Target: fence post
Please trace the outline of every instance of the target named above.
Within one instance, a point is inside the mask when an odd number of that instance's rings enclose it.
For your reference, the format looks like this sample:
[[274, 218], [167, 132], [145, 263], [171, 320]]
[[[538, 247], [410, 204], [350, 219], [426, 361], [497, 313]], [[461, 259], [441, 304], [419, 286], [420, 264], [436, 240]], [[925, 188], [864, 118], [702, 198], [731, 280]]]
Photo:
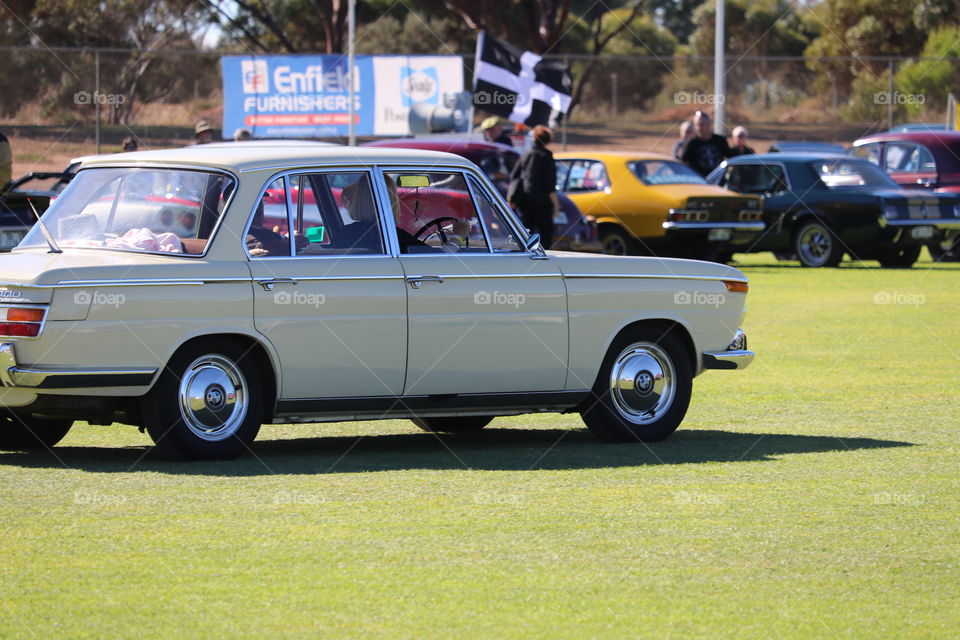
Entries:
[[611, 115], [618, 115], [618, 74], [615, 72], [611, 74]]
[[888, 130], [893, 128], [893, 120], [895, 91], [894, 86], [894, 62], [891, 56], [888, 60], [888, 92], [889, 98], [887, 102], [887, 128]]
[[98, 49], [95, 53], [95, 89], [94, 93], [95, 113], [95, 130], [96, 154], [100, 155], [101, 151], [100, 130], [100, 53]]

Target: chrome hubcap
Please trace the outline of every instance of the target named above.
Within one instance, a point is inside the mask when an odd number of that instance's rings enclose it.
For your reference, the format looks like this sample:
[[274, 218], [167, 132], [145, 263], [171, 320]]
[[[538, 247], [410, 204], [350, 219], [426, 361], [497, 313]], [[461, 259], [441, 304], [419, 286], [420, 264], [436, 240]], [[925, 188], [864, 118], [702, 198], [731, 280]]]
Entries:
[[808, 263], [818, 264], [826, 261], [832, 247], [832, 239], [827, 231], [820, 227], [809, 227], [803, 233], [800, 239], [799, 251]]
[[222, 356], [210, 354], [197, 358], [186, 370], [179, 385], [179, 400], [181, 416], [192, 433], [205, 441], [221, 441], [233, 435], [244, 421], [248, 407], [245, 378], [234, 362]]
[[676, 377], [674, 367], [669, 357], [661, 347], [653, 343], [642, 342], [631, 345], [622, 352], [615, 361], [611, 370], [610, 389], [614, 407], [629, 422], [640, 425], [652, 423], [661, 418], [671, 407], [676, 393]]

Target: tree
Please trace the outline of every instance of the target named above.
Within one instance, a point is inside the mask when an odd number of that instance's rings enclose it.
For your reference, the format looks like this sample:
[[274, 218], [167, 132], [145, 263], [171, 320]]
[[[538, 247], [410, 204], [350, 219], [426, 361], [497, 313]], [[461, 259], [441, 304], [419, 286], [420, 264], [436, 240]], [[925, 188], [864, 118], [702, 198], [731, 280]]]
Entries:
[[679, 43], [686, 44], [697, 27], [694, 17], [695, 11], [705, 0], [650, 0], [649, 6], [653, 13], [655, 21], [673, 35]]
[[960, 86], [960, 63], [955, 59], [960, 57], [960, 26], [955, 25], [942, 27], [932, 32], [928, 38], [921, 53], [922, 57], [935, 59], [909, 62], [900, 69], [896, 76], [896, 85], [908, 98], [913, 97], [906, 102], [916, 113], [922, 105], [927, 108], [940, 109], [946, 106], [948, 92]]

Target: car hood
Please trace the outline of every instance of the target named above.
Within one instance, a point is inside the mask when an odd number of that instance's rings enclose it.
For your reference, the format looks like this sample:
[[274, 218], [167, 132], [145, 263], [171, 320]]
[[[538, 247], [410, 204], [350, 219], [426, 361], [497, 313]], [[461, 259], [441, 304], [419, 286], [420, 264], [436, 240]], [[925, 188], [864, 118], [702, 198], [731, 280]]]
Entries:
[[549, 254], [557, 260], [563, 275], [609, 275], [614, 277], [631, 276], [648, 276], [684, 279], [706, 278], [711, 279], [719, 278], [746, 281], [746, 276], [735, 268], [719, 263], [673, 258], [593, 255], [573, 252], [550, 251]]

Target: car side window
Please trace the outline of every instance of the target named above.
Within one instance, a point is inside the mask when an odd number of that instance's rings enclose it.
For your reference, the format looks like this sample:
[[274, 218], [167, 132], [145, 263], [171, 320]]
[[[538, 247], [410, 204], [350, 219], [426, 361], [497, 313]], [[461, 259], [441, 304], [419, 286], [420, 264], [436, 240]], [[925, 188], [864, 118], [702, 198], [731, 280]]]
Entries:
[[479, 220], [477, 211], [463, 175], [455, 172], [432, 172], [388, 171], [385, 175], [387, 188], [392, 205], [400, 252], [404, 254], [484, 253], [490, 252]]
[[605, 168], [602, 162], [593, 160], [573, 160], [570, 165], [565, 191], [570, 192], [584, 192], [605, 190], [610, 185]]
[[936, 164], [930, 151], [922, 145], [908, 142], [889, 142], [886, 146], [884, 161], [884, 170], [890, 173], [905, 173], [936, 172]]
[[744, 164], [730, 167], [736, 171], [728, 172], [729, 182], [729, 189], [743, 193], [758, 194], [774, 194], [787, 190], [787, 185], [783, 167], [777, 164], [758, 164]]
[[363, 172], [322, 172], [290, 175], [277, 180], [268, 187], [261, 205], [262, 213], [255, 212], [247, 237], [247, 246], [251, 257], [291, 256], [290, 228], [293, 230], [293, 256], [356, 255], [382, 255], [385, 251], [369, 173]]
[[565, 186], [570, 170], [570, 165], [569, 161], [559, 160], [556, 163], [556, 183], [555, 187], [557, 191], [565, 191]]
[[880, 165], [880, 143], [868, 143], [853, 148], [852, 152], [855, 157], [866, 160], [878, 166]]
[[494, 252], [523, 252], [524, 250], [518, 241], [512, 229], [496, 206], [475, 181], [471, 177], [471, 186], [476, 198], [481, 218], [492, 248]]

